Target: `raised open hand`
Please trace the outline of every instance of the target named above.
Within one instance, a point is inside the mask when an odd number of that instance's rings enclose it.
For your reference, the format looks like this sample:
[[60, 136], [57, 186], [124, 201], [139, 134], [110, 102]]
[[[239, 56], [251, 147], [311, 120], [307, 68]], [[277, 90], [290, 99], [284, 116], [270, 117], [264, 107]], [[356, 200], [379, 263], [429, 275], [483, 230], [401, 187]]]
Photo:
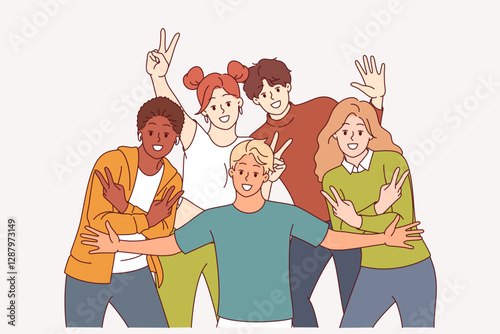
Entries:
[[89, 232], [93, 233], [92, 235], [88, 234], [83, 234], [79, 235], [84, 239], [80, 242], [83, 244], [98, 247], [96, 249], [89, 251], [90, 254], [109, 253], [116, 253], [118, 250], [119, 238], [115, 231], [112, 228], [109, 222], [110, 221], [106, 221], [106, 227], [108, 234], [99, 231], [89, 226], [84, 226]]
[[288, 139], [282, 146], [278, 151], [275, 151], [279, 135], [278, 132], [275, 132], [270, 147], [274, 154], [274, 160], [273, 164], [274, 172], [270, 172], [269, 179], [272, 183], [273, 182], [277, 181], [285, 170], [286, 169], [286, 165], [284, 161], [281, 157], [284, 152], [292, 142], [292, 138]]
[[393, 221], [386, 229], [384, 234], [386, 238], [385, 243], [388, 246], [398, 247], [412, 249], [415, 247], [405, 243], [409, 241], [420, 240], [423, 238], [419, 235], [425, 231], [420, 229], [410, 230], [421, 223], [419, 222], [415, 222], [411, 224], [396, 228], [397, 223], [399, 222], [400, 217], [398, 214]]
[[399, 181], [397, 181], [400, 169], [401, 168], [397, 167], [394, 172], [390, 183], [381, 186], [378, 202], [374, 205], [376, 214], [382, 214], [386, 212], [401, 196], [401, 189], [403, 184], [405, 180], [409, 174], [409, 170], [405, 171], [402, 175]]
[[146, 216], [148, 222], [149, 228], [154, 226], [164, 219], [170, 216], [172, 211], [173, 206], [176, 202], [182, 195], [184, 191], [181, 191], [176, 194], [169, 200], [171, 196], [175, 189], [175, 187], [173, 186], [168, 189], [166, 196], [161, 200], [157, 200], [152, 203], [149, 211]]
[[176, 33], [172, 39], [167, 50], [166, 45], [166, 34], [165, 29], [162, 28], [160, 34], [160, 43], [159, 48], [152, 51], [148, 52], [147, 56], [146, 67], [147, 73], [154, 76], [161, 77], [165, 76], [169, 68], [174, 51], [180, 35], [179, 33]]
[[358, 60], [355, 61], [355, 64], [363, 80], [363, 84], [353, 82], [350, 85], [360, 90], [368, 96], [373, 99], [380, 98], [384, 96], [386, 91], [385, 84], [385, 65], [383, 62], [378, 72], [377, 69], [375, 59], [372, 55], [370, 58], [371, 68], [366, 55], [363, 55], [364, 69]]
[[360, 228], [362, 224], [362, 217], [357, 214], [355, 210], [354, 206], [352, 202], [347, 200], [342, 200], [334, 187], [330, 185], [330, 189], [335, 198], [335, 200], [327, 193], [325, 191], [321, 191], [322, 194], [328, 201], [331, 204], [332, 210], [335, 216], [354, 228]]
[[114, 182], [112, 175], [108, 167], [105, 167], [105, 174], [106, 172], [108, 183], [98, 169], [94, 171], [96, 175], [100, 181], [103, 187], [103, 194], [104, 198], [110, 202], [121, 214], [127, 209], [128, 203], [125, 197], [125, 192], [123, 186]]

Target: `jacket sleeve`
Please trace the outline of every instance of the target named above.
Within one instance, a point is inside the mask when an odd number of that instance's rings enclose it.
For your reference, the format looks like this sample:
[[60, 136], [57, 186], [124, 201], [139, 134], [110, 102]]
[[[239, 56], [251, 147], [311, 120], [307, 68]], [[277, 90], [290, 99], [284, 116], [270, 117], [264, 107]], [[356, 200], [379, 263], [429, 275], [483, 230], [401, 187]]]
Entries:
[[126, 190], [130, 188], [131, 183], [130, 176], [130, 172], [124, 156], [120, 151], [110, 151], [101, 156], [96, 163], [90, 176], [85, 200], [86, 212], [86, 217], [90, 225], [99, 231], [106, 232], [105, 222], [108, 221], [117, 234], [130, 234], [139, 233], [148, 228], [148, 224], [144, 211], [130, 205], [124, 213], [120, 213], [112, 204], [105, 199], [103, 195], [103, 187], [99, 179], [95, 174], [96, 169], [100, 171], [102, 175], [106, 178], [106, 174], [103, 168], [108, 167], [113, 177], [114, 182], [122, 185]]
[[[160, 222], [156, 225], [143, 231], [142, 233], [145, 237], [149, 239], [167, 236], [171, 234], [173, 230], [176, 213], [177, 209], [178, 201], [176, 201], [172, 207], [170, 216], [166, 218]], [[163, 187], [159, 193], [160, 196], [154, 200], [160, 200], [165, 198], [167, 192], [170, 187], [174, 186], [175, 190], [172, 194], [170, 198], [174, 197], [176, 194], [182, 190], [182, 180], [179, 174], [177, 172], [170, 181]]]

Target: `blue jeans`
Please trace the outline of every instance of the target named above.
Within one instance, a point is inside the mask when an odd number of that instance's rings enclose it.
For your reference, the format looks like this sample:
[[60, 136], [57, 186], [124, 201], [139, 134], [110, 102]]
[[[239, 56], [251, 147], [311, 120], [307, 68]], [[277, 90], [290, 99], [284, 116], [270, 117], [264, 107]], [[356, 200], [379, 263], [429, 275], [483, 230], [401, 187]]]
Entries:
[[436, 280], [434, 268], [431, 259], [427, 259], [409, 266], [392, 269], [377, 269], [362, 267], [345, 313], [341, 323], [341, 327], [373, 327], [383, 314], [396, 302], [401, 318], [402, 327], [434, 327], [434, 322], [436, 299]]
[[65, 305], [66, 327], [102, 327], [106, 308], [109, 302], [115, 308], [128, 327], [169, 327], [150, 271], [147, 267], [142, 269], [125, 273], [112, 274], [111, 282], [107, 284], [99, 284], [82, 281], [66, 276]]
[[315, 247], [299, 239], [293, 237], [290, 246], [290, 281], [293, 311], [293, 318], [292, 322], [294, 327], [318, 327], [316, 316], [310, 298], [321, 274], [331, 257], [333, 256], [336, 268], [343, 311], [345, 312], [347, 305], [350, 296], [360, 269], [361, 257], [361, 250], [359, 249], [333, 251], [320, 246]]

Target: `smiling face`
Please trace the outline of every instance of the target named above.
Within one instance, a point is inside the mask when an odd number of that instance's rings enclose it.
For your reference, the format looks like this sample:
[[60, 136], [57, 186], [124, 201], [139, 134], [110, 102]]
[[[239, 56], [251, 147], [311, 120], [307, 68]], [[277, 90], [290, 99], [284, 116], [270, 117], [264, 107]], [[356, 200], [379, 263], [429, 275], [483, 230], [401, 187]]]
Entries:
[[341, 128], [332, 135], [337, 140], [339, 147], [344, 154], [345, 155], [351, 158], [358, 157], [366, 151], [369, 142], [373, 137], [367, 130], [364, 121], [360, 118], [352, 114], [346, 118], [346, 119]]
[[228, 93], [222, 88], [215, 88], [207, 107], [201, 112], [203, 116], [208, 116], [212, 125], [218, 128], [225, 130], [232, 128], [237, 122], [239, 114], [239, 109], [243, 104], [243, 100]]
[[234, 187], [237, 193], [245, 197], [249, 197], [259, 192], [262, 186], [269, 178], [268, 173], [264, 173], [264, 167], [256, 161], [252, 154], [246, 154], [236, 163], [234, 167], [229, 170], [229, 174], [233, 181]]
[[172, 125], [166, 116], [154, 116], [148, 120], [144, 128], [138, 131], [141, 135], [142, 144], [147, 154], [156, 159], [160, 159], [167, 155], [171, 150], [176, 140], [179, 136], [173, 129]]
[[253, 102], [257, 105], [260, 105], [268, 114], [275, 115], [281, 115], [287, 108], [289, 104], [289, 93], [291, 89], [291, 85], [288, 83], [284, 86], [277, 84], [271, 87], [266, 79], [262, 79], [263, 86], [261, 91], [258, 96], [253, 98]]

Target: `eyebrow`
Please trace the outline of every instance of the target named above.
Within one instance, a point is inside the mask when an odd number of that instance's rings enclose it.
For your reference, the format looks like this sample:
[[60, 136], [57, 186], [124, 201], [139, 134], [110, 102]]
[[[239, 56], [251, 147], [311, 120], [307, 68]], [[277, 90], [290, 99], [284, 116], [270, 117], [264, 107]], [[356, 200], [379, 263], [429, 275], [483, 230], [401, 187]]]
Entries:
[[253, 165], [253, 167], [257, 167], [260, 168], [262, 166], [260, 165]]
[[359, 125], [364, 126], [364, 123], [358, 123], [355, 125]]
[[239, 164], [245, 165], [247, 164], [243, 162], [239, 162]]

